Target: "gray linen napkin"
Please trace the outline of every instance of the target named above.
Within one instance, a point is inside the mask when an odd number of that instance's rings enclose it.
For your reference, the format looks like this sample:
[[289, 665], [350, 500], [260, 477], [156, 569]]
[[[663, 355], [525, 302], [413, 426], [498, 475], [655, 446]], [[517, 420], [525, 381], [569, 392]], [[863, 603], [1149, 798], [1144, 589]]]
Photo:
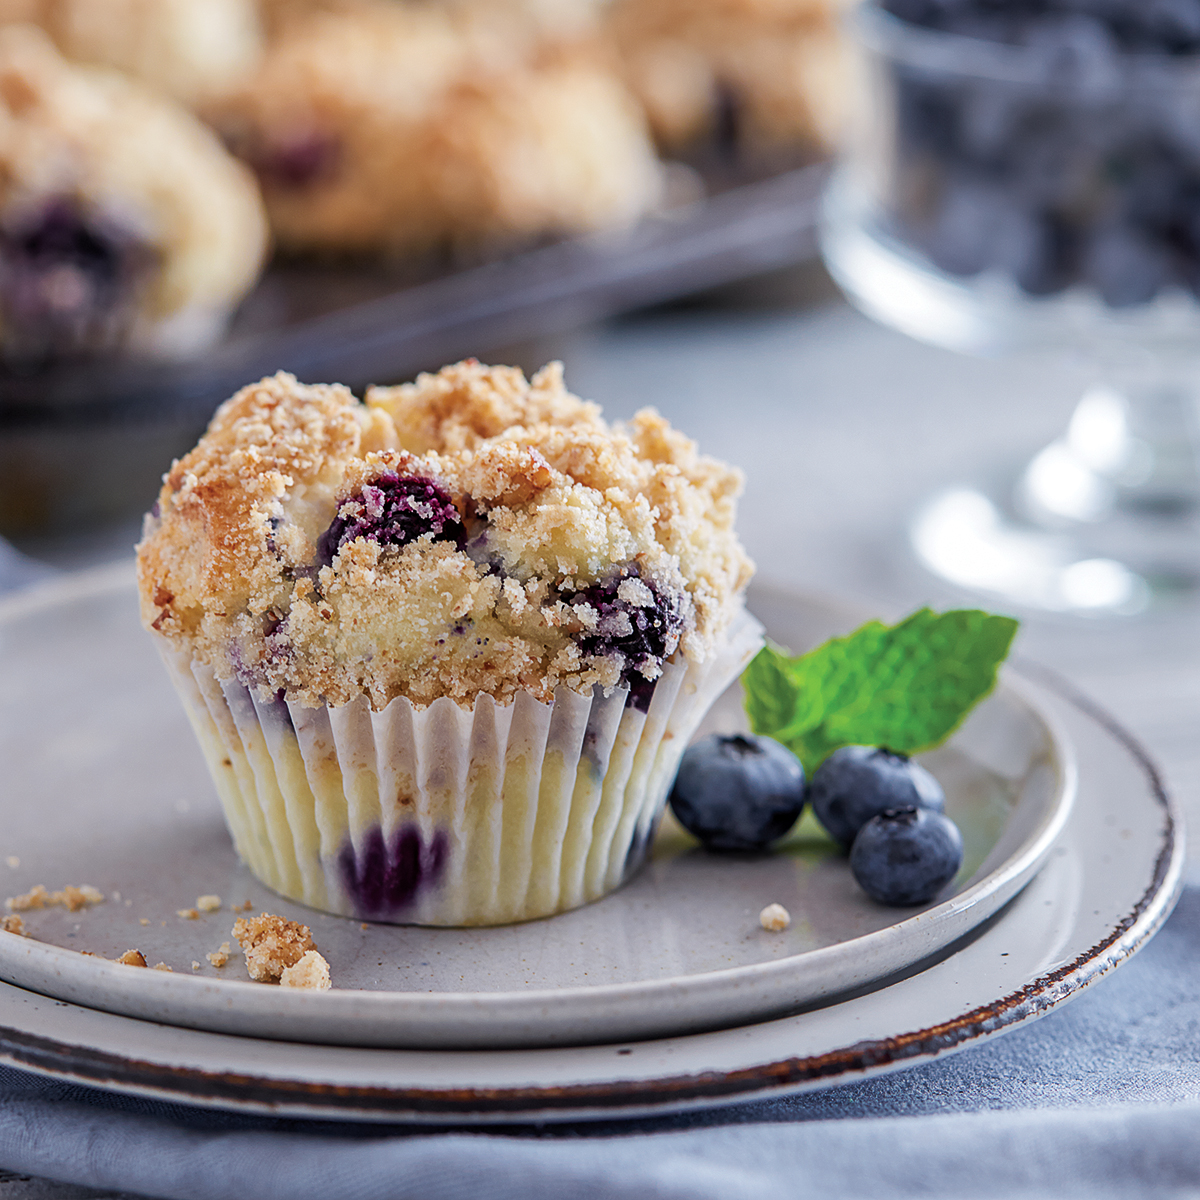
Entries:
[[341, 1195], [363, 1200], [642, 1200], [852, 1197], [990, 1198], [1200, 1196], [1200, 875], [1195, 870], [1178, 908], [1156, 939], [1132, 961], [1047, 1018], [971, 1050], [911, 1069], [804, 1096], [644, 1121], [518, 1128], [487, 1134], [252, 1118], [99, 1093], [0, 1067], [0, 1167], [82, 1184], [181, 1200], [322, 1200]]

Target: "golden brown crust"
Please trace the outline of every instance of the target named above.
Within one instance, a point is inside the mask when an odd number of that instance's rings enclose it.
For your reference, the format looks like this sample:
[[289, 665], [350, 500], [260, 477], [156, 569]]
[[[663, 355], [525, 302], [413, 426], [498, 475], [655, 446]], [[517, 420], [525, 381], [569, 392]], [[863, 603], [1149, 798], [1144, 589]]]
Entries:
[[[246, 388], [221, 408], [199, 446], [171, 469], [138, 554], [143, 623], [226, 680], [236, 677], [306, 705], [344, 704], [363, 694], [377, 710], [399, 695], [423, 706], [444, 695], [468, 706], [482, 693], [507, 703], [521, 689], [548, 700], [560, 684], [582, 690], [656, 678], [672, 652], [702, 660], [725, 628], [751, 569], [732, 530], [739, 473], [706, 457], [654, 412], [638, 413], [627, 429], [608, 427], [596, 407], [567, 393], [557, 363], [526, 381], [520, 371], [465, 362], [400, 387], [371, 389], [361, 404], [340, 386], [304, 386], [284, 374]], [[402, 517], [383, 518], [384, 504], [406, 490]], [[401, 536], [387, 521], [415, 521]]]

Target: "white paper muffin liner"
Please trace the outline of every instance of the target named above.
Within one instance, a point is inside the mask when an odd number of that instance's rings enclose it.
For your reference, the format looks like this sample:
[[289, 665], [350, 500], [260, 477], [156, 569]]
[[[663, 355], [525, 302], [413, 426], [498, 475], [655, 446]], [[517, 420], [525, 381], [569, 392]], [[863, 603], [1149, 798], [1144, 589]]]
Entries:
[[374, 713], [364, 697], [334, 709], [266, 699], [237, 682], [220, 683], [211, 669], [162, 644], [163, 654], [209, 765], [237, 851], [256, 877], [279, 894], [324, 911], [368, 920], [431, 925], [491, 925], [527, 920], [575, 908], [615, 890], [640, 864], [655, 830], [683, 751], [708, 708], [762, 646], [762, 626], [740, 608], [717, 651], [702, 663], [667, 662], [645, 713], [626, 705], [627, 688], [585, 695], [562, 686], [549, 704], [521, 692], [508, 706], [481, 695], [470, 710], [445, 697], [422, 709], [401, 697]]

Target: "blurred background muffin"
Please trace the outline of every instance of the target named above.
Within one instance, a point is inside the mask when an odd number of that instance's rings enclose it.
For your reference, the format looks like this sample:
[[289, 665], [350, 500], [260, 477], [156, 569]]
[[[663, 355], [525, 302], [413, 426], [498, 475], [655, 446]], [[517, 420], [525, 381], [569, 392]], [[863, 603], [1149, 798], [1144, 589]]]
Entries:
[[229, 145], [257, 171], [278, 245], [286, 251], [408, 252], [572, 233], [631, 222], [656, 203], [660, 173], [640, 111], [617, 77], [584, 49], [539, 43], [526, 26], [506, 40], [502, 23], [456, 8], [377, 3], [341, 5], [285, 20], [256, 74], [209, 113]]
[[800, 148], [829, 150], [840, 131], [845, 88], [842, 46], [834, 0], [614, 0], [607, 19], [628, 81], [644, 106], [659, 147], [668, 154], [714, 151], [730, 158], [790, 155]]
[[[161, 465], [191, 445], [221, 399], [248, 377], [284, 368], [359, 384], [398, 382], [441, 360], [492, 351], [582, 318], [654, 303], [813, 254], [816, 174], [756, 198], [751, 188], [715, 209], [703, 199], [797, 162], [809, 162], [842, 76], [823, 56], [834, 34], [827, 12], [789, 0], [699, 0], [691, 7], [649, 0], [643, 14], [611, 0], [0, 0], [0, 31], [12, 31], [13, 84], [0, 92], [5, 181], [0, 187], [0, 532], [81, 528], [144, 509]], [[646, 80], [663, 64], [662, 86], [673, 87], [670, 47], [704, 69], [693, 73], [685, 121]], [[794, 78], [803, 40], [811, 41], [813, 95]], [[799, 96], [802, 117], [781, 114]], [[75, 487], [59, 487], [65, 463]]]
[[261, 55], [263, 35], [256, 0], [0, 0], [0, 23], [30, 23], [39, 25], [50, 35], [62, 53], [73, 60], [116, 67], [160, 91], [191, 105], [224, 91], [253, 68]]
[[253, 181], [207, 129], [181, 107], [111, 70], [68, 64], [40, 31], [30, 26], [0, 27], [0, 344], [6, 357], [22, 361], [121, 347], [169, 354], [191, 352], [215, 338], [228, 313], [256, 279], [266, 246], [265, 220]]

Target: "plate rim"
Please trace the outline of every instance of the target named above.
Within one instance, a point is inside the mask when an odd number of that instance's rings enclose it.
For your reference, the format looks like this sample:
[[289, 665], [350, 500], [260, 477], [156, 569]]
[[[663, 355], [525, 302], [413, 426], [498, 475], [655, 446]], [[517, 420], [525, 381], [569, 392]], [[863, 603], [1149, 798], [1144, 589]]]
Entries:
[[[298, 1116], [380, 1121], [400, 1119], [452, 1123], [456, 1117], [479, 1123], [537, 1119], [564, 1120], [614, 1117], [771, 1097], [809, 1086], [831, 1086], [866, 1070], [895, 1069], [924, 1058], [964, 1048], [978, 1038], [1018, 1026], [1069, 999], [1138, 950], [1167, 918], [1182, 888], [1185, 847], [1182, 814], [1153, 759], [1135, 735], [1058, 672], [1018, 657], [1013, 662], [1014, 672], [1069, 704], [1121, 745], [1136, 766], [1164, 818], [1153, 873], [1137, 901], [1099, 942], [1000, 998], [930, 1026], [805, 1057], [785, 1057], [734, 1069], [556, 1085], [448, 1088], [327, 1083], [157, 1063], [8, 1026], [0, 1026], [0, 1059], [21, 1068], [87, 1085], [224, 1109], [275, 1110]], [[119, 586], [131, 575], [127, 564], [88, 571], [88, 578], [53, 582], [28, 591], [79, 596], [97, 587]], [[26, 604], [0, 601], [0, 616]], [[9, 984], [0, 986], [35, 1000], [42, 998]], [[811, 598], [841, 608], [832, 596]], [[770, 590], [796, 595], [792, 589]]]

